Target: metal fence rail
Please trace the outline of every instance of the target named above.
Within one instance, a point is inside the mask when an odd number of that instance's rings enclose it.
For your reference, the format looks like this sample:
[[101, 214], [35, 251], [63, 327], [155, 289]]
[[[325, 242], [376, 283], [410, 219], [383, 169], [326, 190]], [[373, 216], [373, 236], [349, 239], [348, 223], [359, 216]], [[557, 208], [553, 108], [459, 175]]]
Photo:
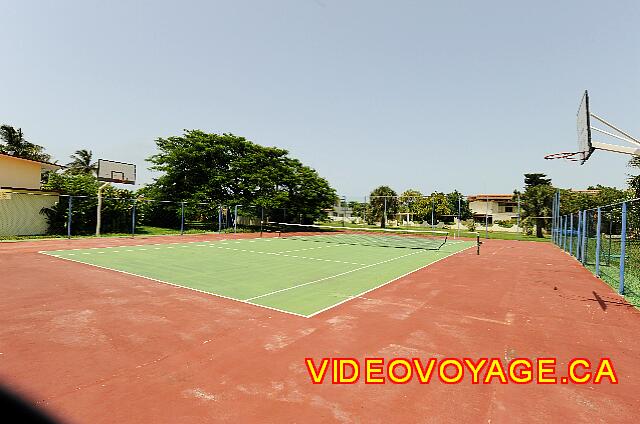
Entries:
[[0, 198], [0, 239], [43, 237], [69, 237], [100, 235], [118, 235], [122, 236], [188, 234], [210, 232], [254, 232], [269, 231], [263, 224], [270, 222], [302, 224], [313, 224], [316, 220], [326, 218], [326, 212], [307, 213], [303, 207], [292, 209], [234, 204], [222, 204], [215, 202], [162, 201], [135, 197], [133, 193], [128, 197], [101, 197], [77, 195], [63, 195], [56, 193], [2, 190]]
[[554, 200], [554, 214], [553, 243], [574, 257], [595, 275], [604, 281], [635, 306], [640, 307], [640, 199], [634, 199], [618, 203], [561, 215], [558, 196]]
[[238, 211], [238, 206], [223, 205], [210, 202], [189, 202], [161, 201], [130, 197], [126, 198], [115, 198], [103, 197], [99, 208], [98, 197], [62, 195], [51, 193], [10, 192], [5, 190], [0, 198], [0, 239], [7, 239], [38, 236], [67, 237], [95, 235], [151, 235], [233, 231], [242, 231], [251, 224], [259, 227], [259, 223], [252, 221], [247, 225], [246, 219], [236, 219], [241, 212], [246, 214], [246, 208]]

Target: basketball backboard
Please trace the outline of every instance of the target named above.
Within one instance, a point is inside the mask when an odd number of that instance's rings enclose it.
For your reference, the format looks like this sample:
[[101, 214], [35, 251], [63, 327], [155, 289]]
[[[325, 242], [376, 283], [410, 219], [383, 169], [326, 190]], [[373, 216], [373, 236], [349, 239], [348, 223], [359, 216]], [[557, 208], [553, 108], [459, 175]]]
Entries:
[[98, 159], [97, 177], [99, 181], [127, 184], [135, 184], [136, 174], [136, 166], [133, 164], [119, 162], [108, 160]]
[[[590, 157], [595, 150], [600, 150], [631, 155], [640, 156], [640, 140], [632, 136], [627, 132], [612, 124], [603, 118], [597, 115], [590, 110], [589, 97], [588, 91], [585, 90], [579, 105], [577, 116], [577, 151], [567, 151], [545, 155], [544, 159], [564, 159], [570, 161], [580, 162], [580, 164], [584, 164]], [[628, 146], [606, 143], [591, 139], [594, 132], [607, 137], [626, 142], [634, 146]], [[594, 120], [605, 126], [607, 130], [593, 126]]]
[[589, 100], [588, 91], [585, 90], [577, 112], [577, 129], [578, 159], [580, 164], [584, 164], [589, 158], [595, 149], [592, 144], [592, 140], [590, 119]]

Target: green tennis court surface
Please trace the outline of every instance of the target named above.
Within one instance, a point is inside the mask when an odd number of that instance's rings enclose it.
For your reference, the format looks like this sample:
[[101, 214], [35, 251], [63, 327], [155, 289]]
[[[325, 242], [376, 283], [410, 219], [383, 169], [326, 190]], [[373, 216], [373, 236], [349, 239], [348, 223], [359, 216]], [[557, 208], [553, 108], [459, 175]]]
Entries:
[[41, 252], [55, 257], [123, 272], [252, 304], [308, 317], [366, 292], [453, 254], [474, 246], [473, 242], [456, 240], [448, 242], [438, 250], [390, 248], [307, 241], [293, 238], [257, 238], [251, 239], [113, 247]]

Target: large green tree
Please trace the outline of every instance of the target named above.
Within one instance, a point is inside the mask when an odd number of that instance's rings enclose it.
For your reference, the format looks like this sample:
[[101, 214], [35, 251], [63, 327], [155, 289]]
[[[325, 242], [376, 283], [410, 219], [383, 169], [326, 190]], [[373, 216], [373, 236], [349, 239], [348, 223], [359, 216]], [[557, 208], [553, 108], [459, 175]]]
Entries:
[[463, 221], [472, 218], [473, 215], [470, 209], [468, 200], [461, 193], [454, 189], [454, 191], [446, 195], [449, 207], [453, 214], [457, 216], [460, 208], [460, 217]]
[[545, 174], [535, 173], [524, 174], [525, 188], [524, 193], [522, 193], [521, 198], [523, 217], [535, 220], [536, 224], [536, 236], [542, 239], [545, 225], [545, 216], [551, 215], [552, 201], [555, 191], [551, 184], [551, 180], [547, 178]]
[[231, 134], [211, 134], [198, 130], [185, 130], [184, 134], [156, 140], [158, 153], [148, 158], [152, 169], [163, 173], [145, 191], [145, 195], [162, 200], [171, 200], [213, 202], [217, 204], [236, 205], [287, 209], [287, 217], [299, 217], [301, 221], [310, 222], [323, 216], [327, 208], [331, 208], [337, 199], [335, 191], [324, 178], [320, 177], [316, 171], [289, 156], [286, 150], [274, 147], [265, 147]]
[[[91, 234], [95, 232], [96, 222], [97, 191], [100, 183], [95, 176], [90, 174], [56, 173], [51, 173], [43, 189], [57, 192], [61, 194], [60, 201], [49, 208], [43, 208], [42, 213], [47, 217], [49, 234], [66, 234], [68, 219], [71, 205], [72, 219], [72, 231], [73, 235], [84, 234]], [[128, 233], [131, 228], [132, 210], [134, 195], [132, 191], [116, 188], [112, 186], [108, 186], [103, 189], [102, 222], [101, 229], [103, 233], [110, 233], [119, 232]], [[69, 198], [63, 195], [72, 196], [70, 204]]]
[[640, 156], [634, 156], [628, 161], [628, 167], [634, 169], [639, 174], [628, 174], [627, 182], [629, 186], [633, 193], [633, 197], [637, 198], [640, 197]]
[[44, 147], [30, 142], [25, 139], [21, 128], [17, 129], [9, 125], [2, 125], [0, 128], [0, 153], [9, 154], [18, 157], [34, 160], [47, 162], [51, 160], [51, 155], [44, 153]]
[[370, 213], [367, 214], [367, 219], [371, 222], [380, 222], [381, 227], [385, 228], [389, 216], [393, 216], [399, 211], [399, 205], [397, 193], [391, 188], [387, 186], [379, 186], [370, 193]]

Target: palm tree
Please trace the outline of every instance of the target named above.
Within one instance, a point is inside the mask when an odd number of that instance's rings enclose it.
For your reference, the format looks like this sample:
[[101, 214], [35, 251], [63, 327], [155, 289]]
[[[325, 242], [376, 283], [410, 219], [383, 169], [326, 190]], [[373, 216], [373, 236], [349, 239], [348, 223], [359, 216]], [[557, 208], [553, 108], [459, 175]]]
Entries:
[[29, 142], [24, 138], [22, 130], [20, 128], [16, 129], [9, 125], [2, 125], [0, 128], [0, 139], [4, 143], [0, 143], [0, 153], [3, 153], [22, 158], [46, 162], [51, 160], [51, 156], [45, 153], [43, 147]]
[[68, 172], [75, 174], [91, 174], [95, 172], [97, 168], [96, 163], [92, 162], [92, 151], [84, 149], [76, 150], [74, 154], [70, 156], [72, 160], [67, 166], [68, 168]]

